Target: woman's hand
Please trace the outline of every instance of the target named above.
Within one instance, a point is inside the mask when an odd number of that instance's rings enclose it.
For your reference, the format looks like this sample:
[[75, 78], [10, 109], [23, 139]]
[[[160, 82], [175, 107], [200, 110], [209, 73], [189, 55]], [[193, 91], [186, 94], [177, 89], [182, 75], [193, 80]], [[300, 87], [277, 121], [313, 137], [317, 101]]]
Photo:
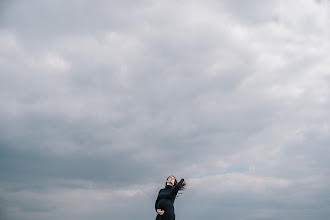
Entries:
[[160, 209], [157, 209], [157, 213], [160, 215], [163, 215], [165, 211]]

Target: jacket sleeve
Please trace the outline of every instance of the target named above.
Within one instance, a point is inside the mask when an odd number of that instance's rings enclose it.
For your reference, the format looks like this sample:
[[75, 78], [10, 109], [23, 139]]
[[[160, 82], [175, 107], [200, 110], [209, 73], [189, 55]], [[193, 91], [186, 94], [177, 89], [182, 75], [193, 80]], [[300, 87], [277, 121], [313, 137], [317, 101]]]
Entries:
[[182, 185], [184, 181], [183, 177], [175, 186], [173, 192], [175, 196], [177, 194], [179, 189]]
[[[160, 199], [159, 198], [159, 193], [155, 202], [155, 209], [157, 212], [157, 205]], [[159, 192], [160, 194], [160, 191]]]

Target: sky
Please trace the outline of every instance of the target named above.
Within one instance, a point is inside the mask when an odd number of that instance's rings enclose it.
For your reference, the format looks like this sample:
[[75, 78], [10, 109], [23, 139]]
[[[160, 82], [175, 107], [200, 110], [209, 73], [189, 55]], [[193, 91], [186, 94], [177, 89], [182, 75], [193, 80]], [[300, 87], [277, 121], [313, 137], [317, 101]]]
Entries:
[[181, 220], [214, 219], [251, 220], [327, 220], [330, 215], [330, 52], [330, 0], [248, 0], [242, 1], [219, 0], [191, 1], [181, 0], [100, 0], [96, 1], [58, 0], [1, 0], [0, 8], [0, 219], [5, 220], [107, 220], [156, 219], [154, 205], [159, 189], [163, 188], [167, 177], [172, 174], [178, 179], [185, 178], [188, 187], [175, 201], [176, 219]]

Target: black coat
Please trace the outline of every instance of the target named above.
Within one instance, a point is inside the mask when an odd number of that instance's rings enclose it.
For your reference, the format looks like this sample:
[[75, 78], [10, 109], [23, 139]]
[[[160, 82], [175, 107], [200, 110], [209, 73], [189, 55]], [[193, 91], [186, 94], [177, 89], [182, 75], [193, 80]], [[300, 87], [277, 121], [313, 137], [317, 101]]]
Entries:
[[161, 215], [157, 214], [156, 220], [175, 220], [174, 203], [177, 194], [179, 189], [182, 185], [185, 179], [181, 179], [179, 183], [178, 183], [174, 186], [166, 185], [166, 187], [160, 190], [157, 199], [155, 203], [155, 210], [160, 209], [164, 210], [165, 211], [163, 215]]

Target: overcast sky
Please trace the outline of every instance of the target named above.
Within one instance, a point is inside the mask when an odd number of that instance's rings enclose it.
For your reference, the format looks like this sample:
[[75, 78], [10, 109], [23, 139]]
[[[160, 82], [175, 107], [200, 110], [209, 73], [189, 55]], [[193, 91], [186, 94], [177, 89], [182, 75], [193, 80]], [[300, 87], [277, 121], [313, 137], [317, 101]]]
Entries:
[[73, 0], [0, 0], [0, 220], [108, 220], [155, 219], [154, 205], [159, 189], [163, 187], [167, 176], [174, 175], [179, 179], [184, 177], [189, 186], [175, 202], [177, 220], [221, 219], [244, 220], [328, 220], [330, 214], [330, 1], [326, 0], [220, 0], [134, 0], [83, 1]]

